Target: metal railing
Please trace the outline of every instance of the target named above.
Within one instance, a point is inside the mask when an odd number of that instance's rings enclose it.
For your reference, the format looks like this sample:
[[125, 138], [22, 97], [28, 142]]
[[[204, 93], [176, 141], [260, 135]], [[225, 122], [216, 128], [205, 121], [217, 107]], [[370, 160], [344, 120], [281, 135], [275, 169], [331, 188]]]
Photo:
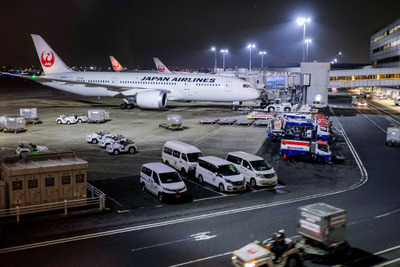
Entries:
[[66, 200], [58, 202], [49, 203], [27, 206], [19, 206], [12, 208], [0, 210], [0, 217], [5, 217], [16, 216], [17, 223], [18, 221], [19, 223], [21, 214], [22, 215], [43, 212], [49, 211], [60, 210], [64, 209], [64, 214], [67, 215], [68, 213], [68, 209], [79, 207], [89, 206], [93, 205], [98, 205], [100, 210], [105, 210], [105, 205], [106, 195], [101, 191], [93, 186], [87, 182], [87, 190], [91, 193], [91, 197], [87, 198], [72, 200]]

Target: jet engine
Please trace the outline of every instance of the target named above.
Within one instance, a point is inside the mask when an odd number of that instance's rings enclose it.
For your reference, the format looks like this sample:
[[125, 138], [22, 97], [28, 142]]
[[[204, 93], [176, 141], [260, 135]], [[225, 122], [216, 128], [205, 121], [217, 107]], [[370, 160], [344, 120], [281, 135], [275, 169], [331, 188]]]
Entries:
[[147, 109], [158, 109], [165, 108], [167, 103], [167, 93], [162, 91], [156, 90], [152, 90], [154, 91], [148, 91], [140, 92], [136, 94], [136, 104], [142, 108]]

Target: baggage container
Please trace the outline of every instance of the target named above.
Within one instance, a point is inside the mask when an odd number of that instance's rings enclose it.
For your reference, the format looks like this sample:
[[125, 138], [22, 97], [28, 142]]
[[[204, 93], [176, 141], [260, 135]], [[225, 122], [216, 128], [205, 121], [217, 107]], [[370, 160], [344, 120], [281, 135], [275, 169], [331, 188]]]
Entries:
[[310, 239], [319, 242], [328, 247], [346, 242], [345, 234], [346, 226], [346, 211], [342, 209], [334, 207], [324, 203], [317, 203], [301, 207], [300, 208], [300, 215], [298, 233], [306, 239]]
[[171, 126], [181, 126], [182, 124], [182, 117], [181, 115], [173, 114], [169, 114], [171, 115], [167, 115], [167, 123], [171, 124]]
[[5, 128], [7, 132], [17, 132], [24, 131], [24, 130], [26, 123], [25, 119], [22, 117], [6, 117], [6, 121]]
[[20, 116], [21, 116], [26, 119], [37, 119], [37, 108], [20, 108]]
[[400, 144], [400, 127], [388, 127], [387, 129], [387, 133], [386, 144], [390, 146], [391, 145], [399, 146]]
[[95, 123], [100, 123], [105, 122], [109, 120], [109, 112], [104, 111], [106, 110], [96, 109], [91, 109], [93, 110], [88, 110], [88, 122]]
[[6, 116], [0, 116], [0, 129], [1, 131], [5, 128], [6, 122], [7, 121]]

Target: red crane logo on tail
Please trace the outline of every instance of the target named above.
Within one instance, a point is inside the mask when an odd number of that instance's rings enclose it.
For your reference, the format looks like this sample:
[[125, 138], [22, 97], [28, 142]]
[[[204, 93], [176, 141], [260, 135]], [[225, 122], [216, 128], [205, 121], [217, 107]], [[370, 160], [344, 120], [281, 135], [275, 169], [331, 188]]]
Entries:
[[50, 51], [44, 51], [41, 56], [41, 62], [44, 67], [51, 67], [54, 63], [55, 59], [54, 54]]
[[165, 67], [163, 65], [159, 65], [158, 68], [159, 73], [160, 72], [164, 72], [165, 71]]
[[113, 64], [113, 67], [114, 69], [118, 69], [120, 65], [118, 64], [120, 63], [116, 62]]

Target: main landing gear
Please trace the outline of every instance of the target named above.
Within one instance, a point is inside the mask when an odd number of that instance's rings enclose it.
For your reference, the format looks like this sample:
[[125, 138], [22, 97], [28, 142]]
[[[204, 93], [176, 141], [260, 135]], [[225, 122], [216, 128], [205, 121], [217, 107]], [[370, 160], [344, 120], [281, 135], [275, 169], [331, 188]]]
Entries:
[[136, 106], [134, 104], [129, 101], [129, 100], [124, 98], [123, 101], [125, 102], [120, 105], [120, 109], [132, 109]]
[[134, 104], [130, 103], [123, 103], [120, 105], [120, 109], [132, 109], [136, 106]]

